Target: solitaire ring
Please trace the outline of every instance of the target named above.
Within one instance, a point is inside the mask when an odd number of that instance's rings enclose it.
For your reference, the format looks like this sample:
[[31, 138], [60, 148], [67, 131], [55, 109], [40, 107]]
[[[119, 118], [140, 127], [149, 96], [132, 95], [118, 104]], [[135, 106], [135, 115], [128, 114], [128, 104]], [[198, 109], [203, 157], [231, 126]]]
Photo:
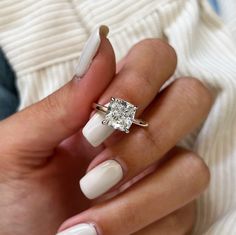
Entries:
[[113, 127], [113, 128], [124, 132], [129, 133], [129, 130], [132, 124], [134, 124], [138, 125], [142, 127], [147, 127], [148, 123], [144, 121], [139, 119], [135, 119], [135, 115], [138, 108], [138, 107], [126, 101], [119, 98], [116, 98], [112, 97], [110, 102], [109, 102], [108, 106], [106, 106], [99, 104], [95, 103], [93, 104], [93, 108], [105, 114], [105, 118], [102, 122], [102, 124]]

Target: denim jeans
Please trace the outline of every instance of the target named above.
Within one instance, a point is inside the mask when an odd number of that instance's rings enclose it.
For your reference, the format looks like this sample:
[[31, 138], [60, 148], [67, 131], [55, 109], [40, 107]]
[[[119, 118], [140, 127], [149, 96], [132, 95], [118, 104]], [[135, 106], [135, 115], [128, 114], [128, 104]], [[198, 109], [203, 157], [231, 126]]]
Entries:
[[220, 13], [219, 4], [218, 6], [217, 0], [208, 0], [211, 4], [214, 9], [217, 13]]
[[17, 90], [15, 84], [15, 75], [13, 71], [9, 65], [2, 51], [0, 49], [0, 120], [4, 119], [5, 118], [14, 113], [17, 109], [18, 103], [19, 103]]

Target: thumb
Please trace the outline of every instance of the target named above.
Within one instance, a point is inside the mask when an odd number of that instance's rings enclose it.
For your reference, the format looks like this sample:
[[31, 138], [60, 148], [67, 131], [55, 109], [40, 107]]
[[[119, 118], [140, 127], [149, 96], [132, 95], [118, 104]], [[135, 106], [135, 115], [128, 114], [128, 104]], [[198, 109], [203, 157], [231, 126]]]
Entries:
[[102, 26], [93, 33], [84, 47], [76, 74], [72, 80], [63, 87], [41, 101], [12, 116], [4, 121], [0, 122], [0, 150], [6, 149], [26, 151], [33, 152], [47, 153], [53, 150], [61, 141], [70, 136], [80, 129], [85, 123], [91, 112], [91, 105], [101, 94], [108, 85], [115, 73], [115, 56], [111, 45], [106, 37], [108, 27]]

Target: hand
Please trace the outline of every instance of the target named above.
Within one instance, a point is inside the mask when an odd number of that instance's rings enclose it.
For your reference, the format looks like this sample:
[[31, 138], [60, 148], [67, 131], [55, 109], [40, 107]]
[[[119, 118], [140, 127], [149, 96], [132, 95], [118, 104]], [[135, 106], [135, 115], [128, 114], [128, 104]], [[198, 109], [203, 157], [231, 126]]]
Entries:
[[[175, 71], [176, 57], [174, 50], [168, 45], [158, 40], [146, 40], [133, 47], [126, 57], [118, 66], [118, 73], [99, 99], [98, 103], [105, 104], [109, 101], [110, 97], [118, 97], [139, 105], [138, 115], [149, 122], [149, 128], [134, 127], [129, 134], [123, 134], [119, 132], [107, 139], [104, 143], [104, 148], [89, 165], [87, 174], [82, 178], [80, 185], [85, 195], [91, 199], [101, 197], [95, 203], [100, 203], [70, 219], [63, 224], [60, 231], [64, 231], [59, 235], [76, 234], [95, 234], [94, 230], [89, 223], [94, 223], [98, 234], [121, 235], [132, 234], [138, 230], [137, 234], [185, 234], [190, 231], [194, 220], [194, 209], [193, 204], [187, 205], [203, 191], [209, 182], [209, 171], [201, 159], [195, 154], [183, 149], [173, 147], [188, 133], [197, 127], [205, 118], [211, 106], [211, 96], [209, 92], [198, 80], [191, 78], [180, 78], [160, 92], [161, 87]], [[101, 123], [97, 113], [90, 120], [83, 131], [87, 139], [94, 145], [104, 140], [109, 132]], [[120, 194], [112, 199], [101, 203], [104, 199]]]
[[[175, 70], [176, 58], [172, 50], [169, 46], [158, 40], [147, 40], [136, 45], [131, 51], [120, 66], [120, 73], [115, 77], [115, 62], [112, 48], [107, 39], [103, 38], [100, 48], [87, 73], [81, 80], [74, 79], [49, 97], [14, 115], [0, 123], [0, 193], [1, 197], [0, 208], [0, 226], [1, 234], [8, 235], [17, 234], [48, 235], [56, 233], [58, 227], [62, 222], [76, 213], [81, 213], [67, 221], [60, 229], [64, 230], [80, 223], [94, 223], [98, 232], [104, 235], [127, 235], [140, 231], [136, 234], [167, 234], [168, 229], [165, 225], [177, 215], [191, 215], [184, 226], [178, 226], [180, 232], [190, 229], [194, 219], [192, 205], [184, 207], [200, 194], [206, 188], [209, 178], [209, 172], [202, 160], [193, 153], [177, 148], [172, 149], [181, 138], [200, 124], [206, 116], [211, 106], [211, 99], [208, 90], [195, 79], [184, 78], [180, 79], [158, 94], [160, 87], [171, 75]], [[135, 128], [126, 136], [118, 134], [113, 136], [101, 147], [95, 149], [88, 144], [81, 134], [81, 129], [85, 124], [91, 112], [91, 104], [99, 99], [103, 104], [111, 95], [127, 99], [135, 103], [143, 105], [139, 112], [150, 124], [149, 129]], [[84, 174], [90, 163], [90, 170], [107, 159], [113, 159], [114, 156], [119, 156], [125, 169], [122, 183], [128, 182], [130, 188], [116, 197], [104, 202], [86, 200], [79, 188], [78, 181]], [[134, 185], [131, 179], [150, 165], [149, 175]], [[143, 88], [142, 98], [137, 92], [138, 87]], [[177, 226], [172, 229], [174, 235], [177, 230]]]

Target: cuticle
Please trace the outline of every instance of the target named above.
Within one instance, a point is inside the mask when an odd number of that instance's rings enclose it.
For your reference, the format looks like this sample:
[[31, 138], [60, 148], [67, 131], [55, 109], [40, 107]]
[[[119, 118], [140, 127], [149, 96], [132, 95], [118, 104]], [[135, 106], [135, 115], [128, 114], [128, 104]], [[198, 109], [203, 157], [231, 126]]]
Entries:
[[118, 156], [116, 157], [111, 159], [111, 160], [115, 160], [121, 167], [123, 172], [123, 178], [124, 178], [128, 171], [128, 167], [124, 160]]
[[72, 78], [72, 81], [76, 81], [76, 82], [82, 79], [82, 77], [75, 74], [74, 74]]
[[100, 228], [97, 223], [93, 222], [88, 222], [88, 224], [93, 226], [95, 228], [97, 235], [102, 235], [102, 232]]

